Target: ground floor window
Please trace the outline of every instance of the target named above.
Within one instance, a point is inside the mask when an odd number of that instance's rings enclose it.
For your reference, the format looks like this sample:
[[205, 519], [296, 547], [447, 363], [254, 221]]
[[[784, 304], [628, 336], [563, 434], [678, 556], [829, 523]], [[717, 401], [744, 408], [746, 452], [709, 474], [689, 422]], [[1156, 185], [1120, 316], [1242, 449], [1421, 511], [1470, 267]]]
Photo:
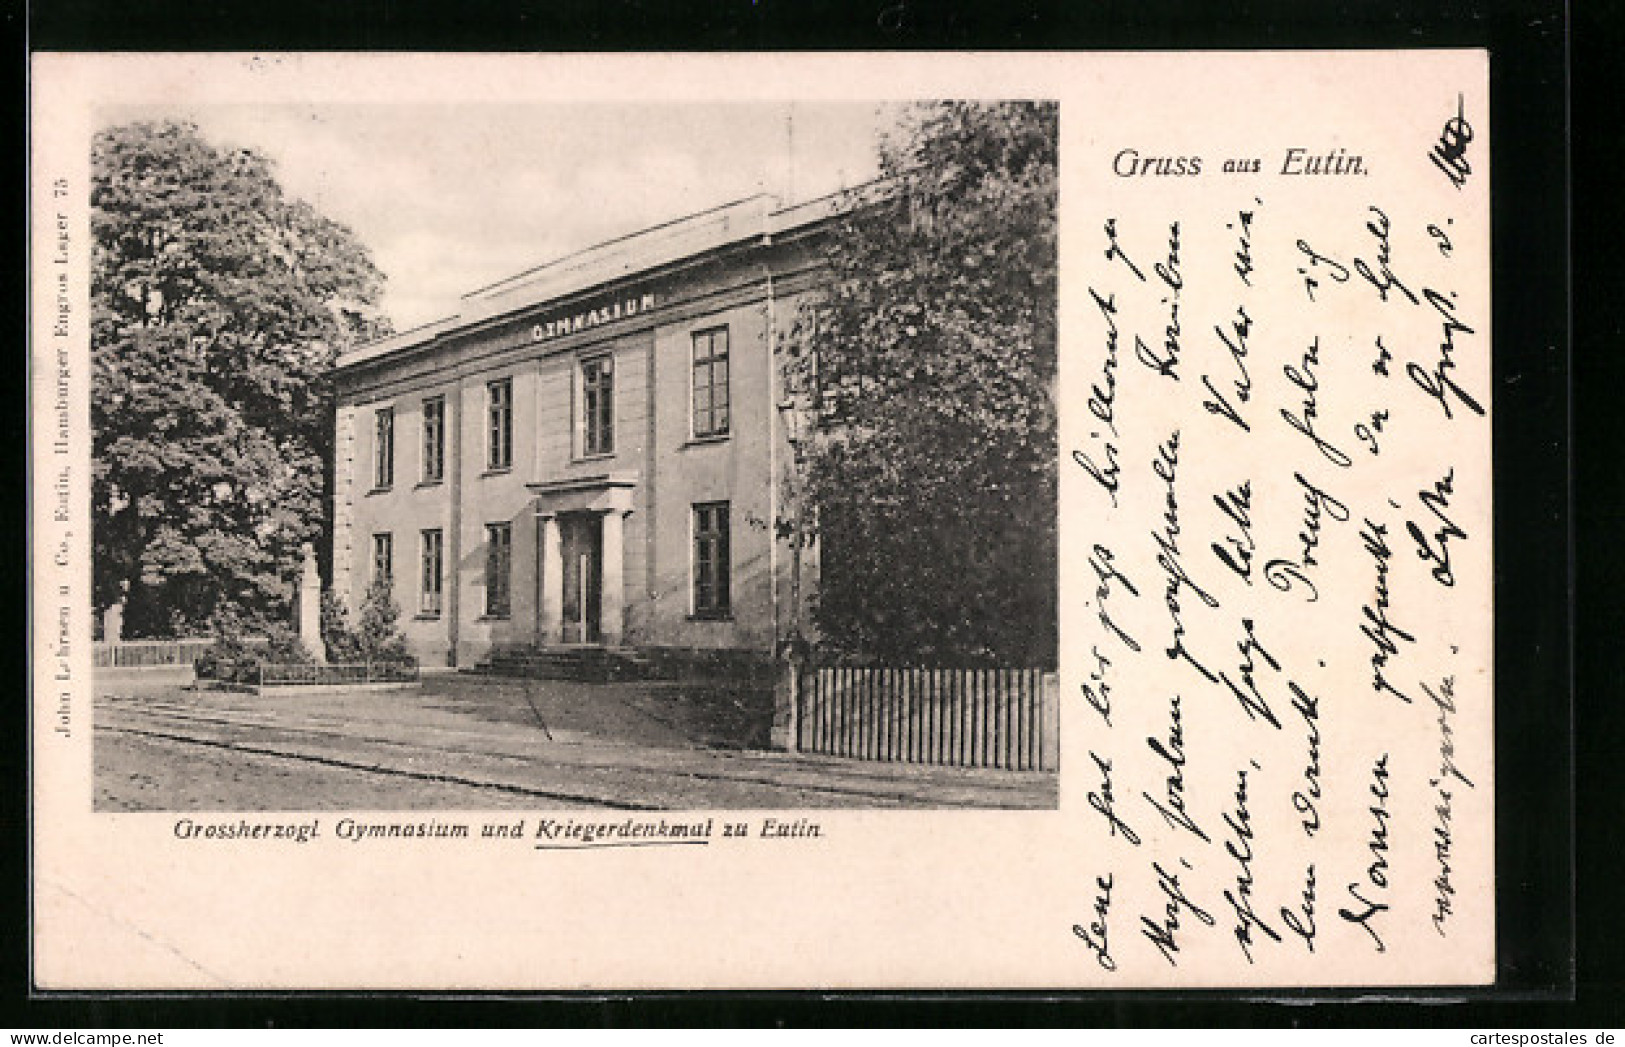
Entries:
[[422, 570], [421, 585], [420, 614], [438, 617], [442, 610], [442, 592], [443, 542], [442, 531], [438, 529], [427, 529], [421, 532]]
[[487, 524], [486, 530], [487, 546], [486, 569], [486, 617], [507, 618], [510, 614], [511, 537], [511, 523]]
[[693, 507], [694, 573], [693, 612], [696, 617], [709, 618], [727, 617], [730, 607], [729, 502], [698, 503]]
[[388, 533], [378, 533], [373, 535], [373, 575], [372, 580], [375, 584], [380, 582], [387, 583], [392, 582], [392, 535]]

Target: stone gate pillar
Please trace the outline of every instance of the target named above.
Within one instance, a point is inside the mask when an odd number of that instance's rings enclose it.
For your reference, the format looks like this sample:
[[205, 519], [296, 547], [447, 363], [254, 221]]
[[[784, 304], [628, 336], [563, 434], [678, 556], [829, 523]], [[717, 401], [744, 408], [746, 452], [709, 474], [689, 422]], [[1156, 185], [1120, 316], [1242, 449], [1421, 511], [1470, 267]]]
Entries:
[[303, 563], [301, 579], [296, 601], [298, 619], [297, 628], [301, 643], [317, 662], [325, 662], [325, 648], [321, 634], [320, 608], [321, 604], [321, 584], [313, 545], [307, 543], [302, 546]]
[[122, 640], [123, 616], [124, 603], [121, 601], [106, 608], [103, 613], [103, 641], [110, 643], [116, 643]]

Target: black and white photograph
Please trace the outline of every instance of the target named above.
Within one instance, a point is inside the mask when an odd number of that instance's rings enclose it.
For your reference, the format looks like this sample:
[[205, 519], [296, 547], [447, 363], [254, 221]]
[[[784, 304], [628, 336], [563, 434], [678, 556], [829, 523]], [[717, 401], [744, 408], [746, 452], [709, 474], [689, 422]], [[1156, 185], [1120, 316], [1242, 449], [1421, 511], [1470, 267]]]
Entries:
[[1053, 100], [933, 100], [106, 106], [96, 112], [90, 171], [95, 810], [100, 812], [571, 809], [1053, 808], [1057, 801], [1057, 105]]

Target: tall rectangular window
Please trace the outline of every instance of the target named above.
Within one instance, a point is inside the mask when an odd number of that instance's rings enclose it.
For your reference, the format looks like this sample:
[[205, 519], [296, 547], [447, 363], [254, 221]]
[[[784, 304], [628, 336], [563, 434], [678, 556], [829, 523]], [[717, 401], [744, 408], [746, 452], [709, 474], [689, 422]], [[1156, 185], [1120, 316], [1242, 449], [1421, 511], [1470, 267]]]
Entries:
[[513, 403], [511, 378], [488, 382], [488, 469], [509, 469], [512, 464]]
[[729, 614], [730, 600], [729, 502], [698, 503], [693, 508], [694, 572], [693, 608], [695, 617], [721, 618]]
[[392, 537], [391, 533], [378, 533], [373, 535], [373, 582], [392, 582], [393, 572]]
[[729, 359], [728, 327], [721, 327], [693, 334], [692, 358], [692, 435], [696, 438], [724, 436], [729, 432]]
[[610, 354], [582, 360], [581, 367], [582, 410], [582, 434], [581, 453], [585, 456], [609, 454], [613, 452], [613, 358]]
[[487, 524], [486, 531], [487, 546], [486, 569], [486, 617], [505, 618], [510, 615], [511, 523]]
[[422, 478], [424, 482], [440, 482], [444, 476], [445, 416], [445, 398], [439, 396], [423, 400], [422, 410], [423, 426], [423, 439]]
[[392, 407], [378, 409], [375, 416], [375, 465], [374, 488], [386, 488], [392, 486], [394, 471], [394, 411]]
[[443, 573], [443, 535], [441, 529], [426, 529], [421, 532], [421, 559], [420, 614], [438, 617], [442, 612]]

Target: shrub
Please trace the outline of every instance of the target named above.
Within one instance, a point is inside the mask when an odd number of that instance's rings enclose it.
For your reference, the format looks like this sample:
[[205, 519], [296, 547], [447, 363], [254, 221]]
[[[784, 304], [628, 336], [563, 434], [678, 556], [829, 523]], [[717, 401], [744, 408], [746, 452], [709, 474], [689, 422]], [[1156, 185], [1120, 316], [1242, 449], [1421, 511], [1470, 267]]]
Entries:
[[329, 662], [343, 664], [362, 661], [360, 641], [358, 635], [350, 628], [348, 612], [342, 600], [330, 590], [324, 590], [321, 599], [321, 632]]
[[261, 661], [279, 664], [312, 664], [315, 660], [298, 635], [296, 630], [285, 624], [277, 623], [263, 629], [267, 643], [256, 651]]
[[194, 660], [194, 669], [198, 678], [238, 684], [257, 683], [260, 669], [261, 664], [310, 664], [313, 660], [294, 630], [278, 622], [258, 629], [251, 629], [246, 621], [234, 610], [224, 609], [213, 615], [209, 626], [214, 643]]
[[329, 660], [336, 663], [377, 662], [412, 664], [416, 661], [408, 652], [407, 641], [398, 628], [400, 610], [393, 598], [391, 583], [386, 579], [379, 579], [370, 586], [360, 609], [357, 625], [352, 628], [343, 602], [331, 593], [324, 593], [322, 608], [322, 630]]

